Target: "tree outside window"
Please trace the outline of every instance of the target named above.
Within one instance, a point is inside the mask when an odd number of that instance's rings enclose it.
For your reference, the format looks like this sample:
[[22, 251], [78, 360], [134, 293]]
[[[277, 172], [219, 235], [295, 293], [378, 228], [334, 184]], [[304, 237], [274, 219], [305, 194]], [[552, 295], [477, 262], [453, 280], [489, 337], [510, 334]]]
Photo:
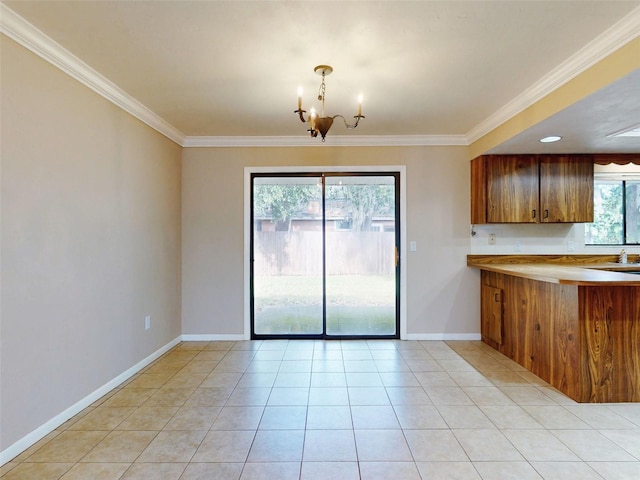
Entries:
[[640, 181], [625, 182], [625, 197], [626, 209], [625, 213], [626, 223], [626, 244], [640, 244]]
[[600, 180], [596, 179], [594, 183], [594, 222], [585, 226], [585, 245], [619, 245], [640, 244], [640, 181], [620, 180]]

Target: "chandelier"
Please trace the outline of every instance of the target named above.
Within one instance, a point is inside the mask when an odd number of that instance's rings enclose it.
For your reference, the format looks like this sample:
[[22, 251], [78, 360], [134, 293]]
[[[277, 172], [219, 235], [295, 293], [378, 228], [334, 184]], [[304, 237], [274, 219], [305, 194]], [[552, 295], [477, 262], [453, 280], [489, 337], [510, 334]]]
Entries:
[[321, 116], [318, 116], [316, 109], [312, 107], [306, 120], [305, 117], [306, 110], [302, 110], [302, 88], [298, 87], [298, 108], [293, 112], [299, 115], [300, 120], [304, 123], [309, 123], [309, 127], [308, 131], [311, 137], [317, 137], [319, 132], [324, 143], [327, 132], [331, 127], [335, 118], [339, 117], [343, 119], [346, 129], [352, 129], [357, 127], [360, 119], [366, 118], [361, 114], [362, 104], [362, 94], [359, 95], [357, 113], [354, 117], [355, 123], [349, 124], [343, 115], [325, 116], [325, 92], [326, 88], [325, 81], [325, 76], [330, 75], [333, 71], [333, 67], [326, 65], [319, 65], [314, 68], [315, 73], [322, 76], [322, 80], [319, 89], [317, 99], [322, 103]]

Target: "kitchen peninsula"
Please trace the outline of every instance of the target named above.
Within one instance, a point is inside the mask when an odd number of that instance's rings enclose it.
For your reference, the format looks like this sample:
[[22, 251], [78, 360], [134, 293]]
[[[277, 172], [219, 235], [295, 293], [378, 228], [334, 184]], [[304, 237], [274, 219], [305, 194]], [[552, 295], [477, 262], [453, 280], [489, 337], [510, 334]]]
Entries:
[[578, 402], [640, 402], [640, 276], [625, 272], [640, 271], [640, 264], [616, 264], [617, 256], [559, 255], [468, 255], [467, 265], [481, 270], [481, 332], [483, 341], [535, 374]]

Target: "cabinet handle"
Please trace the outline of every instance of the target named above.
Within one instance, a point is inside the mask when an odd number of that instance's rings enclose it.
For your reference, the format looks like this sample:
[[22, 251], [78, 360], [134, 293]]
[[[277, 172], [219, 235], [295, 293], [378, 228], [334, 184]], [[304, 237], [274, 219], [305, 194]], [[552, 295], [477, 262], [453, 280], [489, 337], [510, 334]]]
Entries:
[[532, 218], [536, 218], [536, 209], [533, 209], [532, 212]]
[[494, 295], [494, 300], [495, 302], [499, 302], [500, 301], [499, 298], [499, 293], [496, 292]]
[[546, 209], [545, 210], [544, 218], [547, 219], [549, 216], [549, 211], [550, 210]]

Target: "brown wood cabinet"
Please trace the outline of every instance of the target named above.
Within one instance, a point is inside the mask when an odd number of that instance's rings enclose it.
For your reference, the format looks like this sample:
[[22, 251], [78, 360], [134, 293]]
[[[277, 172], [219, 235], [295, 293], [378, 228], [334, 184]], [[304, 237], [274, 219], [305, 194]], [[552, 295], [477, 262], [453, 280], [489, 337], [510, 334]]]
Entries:
[[483, 283], [481, 287], [481, 305], [482, 309], [481, 316], [482, 320], [481, 325], [481, 333], [482, 337], [485, 342], [491, 342], [497, 345], [502, 345], [503, 313], [502, 290], [487, 284]]
[[471, 223], [478, 224], [493, 223], [576, 223], [593, 221], [593, 160], [591, 155], [485, 155], [471, 161]]
[[578, 223], [585, 222], [593, 222], [594, 174], [592, 155], [543, 155], [539, 157], [541, 222], [557, 223], [568, 222]]

